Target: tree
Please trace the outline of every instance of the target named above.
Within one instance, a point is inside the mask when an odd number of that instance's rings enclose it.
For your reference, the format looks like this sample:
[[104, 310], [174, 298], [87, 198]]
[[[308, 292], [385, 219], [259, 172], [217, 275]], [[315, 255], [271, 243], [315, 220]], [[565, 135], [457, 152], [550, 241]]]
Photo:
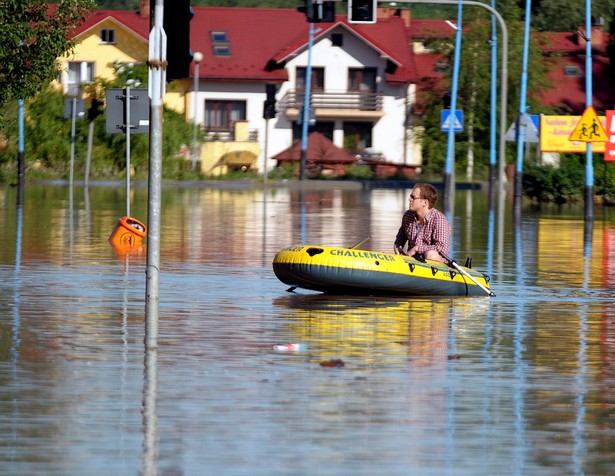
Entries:
[[87, 14], [95, 8], [94, 0], [63, 0], [53, 5], [44, 0], [4, 0], [0, 9], [0, 106], [11, 100], [31, 98], [59, 74], [58, 58], [73, 50], [75, 42], [71, 31], [84, 20]]
[[[532, 16], [531, 21], [532, 27], [540, 31], [567, 31], [572, 32], [576, 31], [579, 26], [585, 26], [586, 13], [585, 2], [571, 2], [568, 0], [537, 0], [532, 3]], [[612, 15], [615, 4], [615, 0], [592, 0], [592, 16], [596, 22], [599, 17], [603, 17], [606, 23], [612, 22]]]
[[[489, 42], [491, 35], [491, 16], [481, 10], [472, 10], [473, 20], [463, 22], [464, 27], [458, 85], [457, 108], [465, 111], [464, 120], [464, 131], [456, 136], [456, 162], [459, 172], [467, 171], [468, 161], [479, 177], [485, 172], [489, 157], [490, 105], [491, 77], [490, 71], [491, 53]], [[506, 125], [512, 124], [519, 111], [521, 69], [523, 50], [524, 24], [519, 21], [520, 13], [516, 6], [502, 2], [499, 8], [506, 20], [508, 32], [508, 96]], [[451, 77], [447, 76], [442, 83], [439, 90], [435, 88], [428, 90], [423, 98], [428, 112], [424, 118], [423, 156], [428, 172], [439, 173], [444, 164], [446, 153], [446, 145], [445, 134], [439, 130], [440, 113], [443, 93], [451, 90]], [[548, 87], [547, 74], [547, 66], [533, 38], [529, 50], [527, 96], [527, 103], [533, 114], [551, 112], [540, 107], [537, 98], [542, 88]], [[447, 57], [452, 74], [454, 50], [450, 40], [435, 44], [435, 49]], [[497, 69], [498, 79], [497, 94], [499, 99], [501, 66], [498, 62]], [[498, 43], [498, 61], [502, 59], [502, 44], [499, 36]]]

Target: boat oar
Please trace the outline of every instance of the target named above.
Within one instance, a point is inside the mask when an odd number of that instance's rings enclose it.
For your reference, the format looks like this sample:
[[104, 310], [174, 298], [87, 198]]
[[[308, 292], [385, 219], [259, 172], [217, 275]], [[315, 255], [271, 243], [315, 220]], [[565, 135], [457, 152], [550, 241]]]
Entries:
[[350, 249], [352, 249], [357, 248], [365, 243], [371, 239], [371, 235], [368, 235], [368, 236], [359, 242], [349, 248]]
[[460, 266], [459, 266], [457, 262], [448, 256], [443, 252], [440, 251], [439, 254], [445, 259], [461, 273], [469, 278], [484, 291], [487, 295], [491, 297], [495, 297], [494, 293], [481, 284], [472, 276]]
[[[359, 242], [353, 245], [349, 248], [347, 249], [353, 249], [358, 247], [362, 245], [371, 239], [371, 235], [368, 235], [368, 236]], [[285, 291], [289, 292], [292, 292], [298, 287], [296, 286], [292, 286]]]

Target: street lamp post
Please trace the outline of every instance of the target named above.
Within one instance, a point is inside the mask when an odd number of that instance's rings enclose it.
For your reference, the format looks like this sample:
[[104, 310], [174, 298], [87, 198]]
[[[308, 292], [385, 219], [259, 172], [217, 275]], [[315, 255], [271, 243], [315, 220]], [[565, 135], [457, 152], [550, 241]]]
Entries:
[[192, 170], [196, 170], [196, 166], [198, 157], [198, 150], [199, 150], [197, 138], [198, 125], [197, 118], [198, 97], [199, 83], [199, 65], [203, 58], [203, 54], [200, 52], [195, 52], [193, 56], [193, 60], [195, 64], [194, 72], [193, 103], [193, 112], [192, 110], [193, 125], [192, 158]]

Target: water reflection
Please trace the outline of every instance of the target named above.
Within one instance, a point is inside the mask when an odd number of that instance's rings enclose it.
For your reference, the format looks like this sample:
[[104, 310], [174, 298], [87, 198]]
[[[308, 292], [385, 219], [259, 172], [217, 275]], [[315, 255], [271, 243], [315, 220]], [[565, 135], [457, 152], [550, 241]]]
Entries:
[[[582, 209], [527, 209], [516, 222], [507, 196], [464, 191], [456, 194], [452, 218], [456, 259], [473, 256], [474, 266], [489, 273], [498, 298], [444, 299], [405, 299], [397, 297], [326, 296], [306, 292], [288, 293], [270, 270], [275, 252], [295, 242], [350, 246], [371, 234], [364, 249], [389, 250], [410, 190], [164, 188], [162, 209], [160, 337], [157, 349], [144, 346], [144, 252], [116, 253], [106, 241], [123, 210], [123, 189], [105, 186], [74, 189], [72, 198], [65, 186], [28, 186], [22, 211], [15, 207], [15, 191], [0, 187], [0, 333], [0, 403], [4, 411], [0, 423], [0, 471], [4, 474], [86, 474], [289, 474], [400, 474], [612, 474], [615, 470], [615, 450], [608, 440], [615, 429], [613, 421], [615, 314], [615, 218], [610, 210], [594, 225], [588, 252]], [[137, 186], [132, 189], [133, 214], [146, 217], [146, 190]], [[289, 341], [307, 345], [303, 352], [275, 352], [273, 345]], [[333, 359], [343, 360], [344, 367], [321, 366]]]

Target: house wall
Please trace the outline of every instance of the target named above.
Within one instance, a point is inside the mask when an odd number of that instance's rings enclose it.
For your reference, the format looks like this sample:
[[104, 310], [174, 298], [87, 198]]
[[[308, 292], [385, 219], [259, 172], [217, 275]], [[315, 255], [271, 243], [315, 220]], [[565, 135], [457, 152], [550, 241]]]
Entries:
[[[343, 28], [338, 28], [329, 33], [326, 37], [318, 38], [314, 43], [312, 50], [312, 67], [321, 67], [325, 69], [324, 78], [325, 92], [346, 92], [348, 88], [348, 68], [373, 67], [378, 69], [378, 92], [384, 96], [383, 109], [385, 115], [374, 121], [366, 121], [372, 123], [372, 149], [383, 154], [386, 159], [391, 162], [420, 165], [420, 154], [416, 153], [417, 145], [410, 144], [405, 138], [405, 130], [404, 126], [407, 109], [414, 99], [414, 84], [410, 87], [387, 84], [383, 79], [387, 61], [379, 56], [378, 52], [366, 46], [365, 42]], [[292, 123], [279, 113], [277, 118], [273, 120], [269, 135], [269, 156], [275, 155], [292, 145]], [[289, 79], [278, 91], [277, 97], [281, 99], [289, 90], [296, 89], [297, 68], [308, 66], [308, 53], [307, 49], [288, 62], [286, 67]], [[333, 141], [336, 146], [343, 148], [344, 144], [343, 128], [344, 120], [336, 118]], [[333, 46], [330, 37], [331, 33], [342, 33], [344, 38], [342, 47]], [[354, 121], [358, 119], [347, 119]]]
[[[127, 63], [134, 62], [146, 62], [148, 57], [148, 46], [147, 41], [131, 32], [111, 19], [106, 19], [88, 31], [82, 34], [81, 39], [70, 56], [58, 59], [61, 63], [61, 84], [64, 91], [68, 79], [67, 70], [67, 63], [72, 61], [85, 62], [91, 62], [95, 63], [93, 76], [110, 80], [114, 79], [111, 64], [115, 61]], [[115, 29], [116, 40], [114, 44], [105, 44], [100, 42], [100, 33], [102, 29]], [[56, 80], [55, 84], [59, 86]]]

